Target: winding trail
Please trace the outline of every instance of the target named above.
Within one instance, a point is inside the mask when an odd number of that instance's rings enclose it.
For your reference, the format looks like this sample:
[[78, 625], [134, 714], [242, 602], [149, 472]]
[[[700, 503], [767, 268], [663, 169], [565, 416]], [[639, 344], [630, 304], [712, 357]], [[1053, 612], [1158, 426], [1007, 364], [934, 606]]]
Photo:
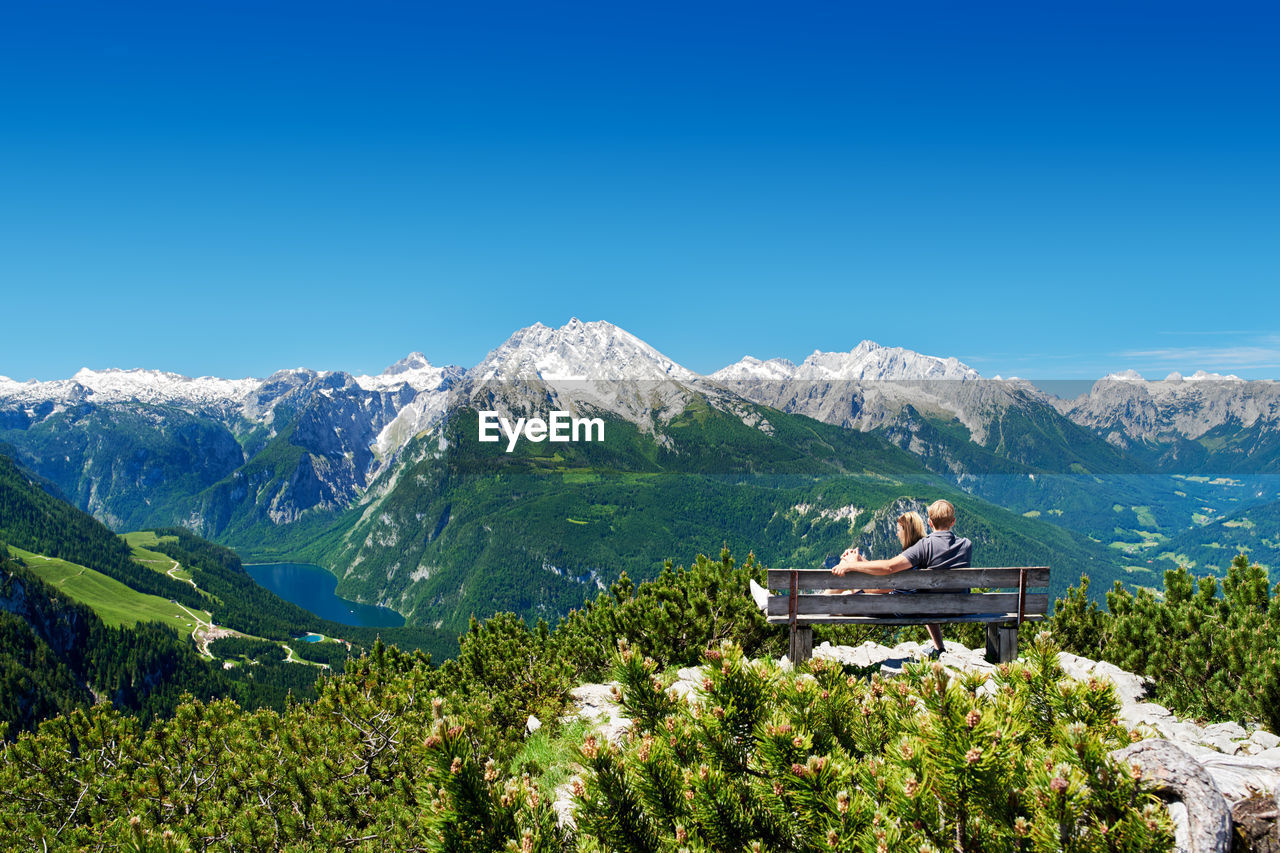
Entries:
[[[192, 636], [201, 655], [210, 659], [214, 657], [209, 649], [210, 643], [220, 638], [239, 636], [248, 636], [232, 629], [219, 626], [212, 622], [212, 611], [206, 611], [208, 618], [204, 618], [174, 599], [173, 603], [187, 613], [195, 620], [196, 626], [193, 631]], [[192, 578], [184, 579], [176, 577], [175, 572], [181, 569], [181, 565], [178, 560], [173, 560], [173, 565], [164, 573], [175, 580], [181, 581], [185, 580], [196, 591], [200, 589]]]
[[296, 655], [293, 649], [288, 644], [282, 643], [281, 644], [287, 654], [285, 661], [287, 662], [315, 666], [330, 670], [329, 664], [320, 662], [310, 661]]
[[[197, 623], [192, 635], [202, 656], [210, 659], [214, 658], [208, 647], [214, 640], [230, 637], [243, 637], [251, 639], [262, 639], [228, 628], [219, 626], [212, 622], [212, 612], [208, 611], [208, 620], [204, 619], [181, 603], [174, 601], [173, 603], [191, 616]], [[307, 660], [297, 655], [287, 643], [279, 643], [286, 653], [286, 662], [319, 667], [326, 669], [330, 668], [328, 664]], [[178, 560], [173, 560], [173, 564], [165, 573], [170, 577], [180, 581], [185, 580], [194, 589], [200, 589], [192, 578], [182, 579], [173, 574], [182, 568]]]
[[172, 602], [193, 618], [197, 624], [192, 635], [202, 656], [212, 659], [213, 657], [208, 647], [211, 642], [217, 639], [234, 636], [246, 636], [235, 630], [218, 626], [211, 621], [211, 613], [207, 620], [178, 601]]
[[[182, 568], [178, 560], [173, 560], [173, 566], [165, 572], [167, 575], [175, 580], [182, 581], [185, 579], [178, 578], [174, 573]], [[193, 579], [189, 578], [184, 580], [191, 585], [193, 589], [198, 589], [198, 587]]]

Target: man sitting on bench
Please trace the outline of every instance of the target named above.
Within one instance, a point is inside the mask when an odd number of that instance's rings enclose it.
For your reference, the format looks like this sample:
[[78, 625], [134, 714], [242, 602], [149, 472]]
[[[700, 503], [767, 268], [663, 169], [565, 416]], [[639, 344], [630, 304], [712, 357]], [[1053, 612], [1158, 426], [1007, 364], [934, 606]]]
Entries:
[[[859, 572], [874, 575], [888, 575], [911, 569], [923, 570], [969, 568], [973, 543], [969, 539], [956, 536], [952, 529], [955, 523], [955, 509], [947, 500], [937, 500], [926, 509], [932, 532], [895, 557], [882, 560], [866, 560], [854, 549], [847, 550], [832, 571], [834, 575], [843, 576], [851, 572]], [[935, 658], [945, 650], [940, 625], [931, 623], [926, 626], [935, 648], [929, 656]], [[942, 592], [957, 590], [936, 590]]]

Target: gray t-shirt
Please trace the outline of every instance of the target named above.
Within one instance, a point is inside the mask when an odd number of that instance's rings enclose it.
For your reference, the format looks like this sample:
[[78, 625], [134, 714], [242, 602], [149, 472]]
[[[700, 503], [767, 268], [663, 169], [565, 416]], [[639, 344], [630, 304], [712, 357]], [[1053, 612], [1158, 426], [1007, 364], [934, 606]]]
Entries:
[[972, 544], [969, 539], [956, 536], [952, 530], [935, 530], [901, 553], [908, 559], [913, 569], [931, 570], [938, 569], [969, 568]]

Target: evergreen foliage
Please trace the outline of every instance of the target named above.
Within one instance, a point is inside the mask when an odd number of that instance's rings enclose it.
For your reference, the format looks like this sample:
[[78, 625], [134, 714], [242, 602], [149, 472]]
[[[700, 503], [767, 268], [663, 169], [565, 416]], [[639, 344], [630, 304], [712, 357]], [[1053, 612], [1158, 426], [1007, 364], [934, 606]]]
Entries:
[[105, 706], [73, 711], [0, 748], [0, 844], [13, 848], [118, 849], [538, 851], [821, 850], [1145, 851], [1169, 849], [1170, 827], [1162, 806], [1105, 755], [1130, 737], [1114, 720], [1117, 704], [1110, 686], [1065, 682], [1048, 641], [1037, 642], [1027, 664], [1002, 667], [988, 695], [980, 677], [951, 678], [939, 667], [918, 667], [891, 681], [816, 661], [808, 670], [784, 672], [768, 661], [752, 662], [730, 641], [705, 651], [706, 677], [694, 704], [667, 696], [656, 662], [625, 645], [614, 661], [624, 702], [636, 725], [627, 742], [615, 746], [592, 734], [582, 742], [576, 833], [561, 827], [533, 765], [505, 757], [524, 739], [522, 725], [498, 729], [548, 694], [527, 680], [508, 693], [518, 712], [475, 701], [487, 680], [541, 667], [554, 684], [555, 664], [530, 658], [505, 666], [499, 657], [537, 653], [555, 637], [507, 618], [462, 640], [468, 664], [433, 668], [425, 656], [375, 644], [366, 656], [348, 661], [345, 673], [320, 679], [317, 702], [249, 712], [228, 701], [183, 700], [172, 717], [146, 726]]
[[784, 634], [777, 626], [770, 626], [752, 600], [749, 588], [750, 580], [764, 581], [764, 569], [751, 554], [739, 567], [726, 546], [717, 561], [700, 554], [689, 567], [674, 568], [669, 560], [656, 579], [636, 585], [624, 574], [608, 591], [562, 620], [556, 632], [558, 650], [583, 676], [598, 677], [609, 669], [617, 640], [622, 639], [643, 655], [654, 659], [661, 668], [692, 665], [700, 660], [703, 650], [729, 638], [751, 654], [781, 654]]
[[627, 707], [636, 711], [636, 727], [627, 743], [617, 746], [590, 736], [581, 749], [591, 777], [581, 789], [578, 822], [583, 851], [765, 850], [1152, 851], [1170, 849], [1171, 827], [1160, 801], [1143, 791], [1128, 770], [1107, 758], [1107, 752], [1129, 742], [1129, 733], [1114, 722], [1119, 705], [1109, 685], [1065, 681], [1052, 645], [1044, 636], [1029, 649], [1028, 662], [1000, 667], [992, 694], [983, 695], [984, 675], [952, 677], [940, 665], [911, 667], [894, 681], [862, 677], [819, 659], [804, 671], [784, 672], [772, 664], [749, 661], [733, 643], [708, 651], [706, 674], [697, 703], [675, 702], [663, 710], [646, 697], [655, 692], [654, 671], [634, 650], [623, 650], [617, 671]]
[[0, 611], [0, 729], [7, 724], [13, 733], [34, 727], [35, 722], [88, 705], [93, 699], [75, 672], [26, 621], [12, 613]]
[[1055, 606], [1052, 628], [1068, 650], [1107, 661], [1154, 680], [1158, 701], [1185, 714], [1212, 719], [1263, 723], [1273, 731], [1280, 731], [1280, 587], [1272, 589], [1265, 571], [1242, 554], [1233, 559], [1222, 582], [1211, 576], [1196, 577], [1181, 567], [1166, 572], [1163, 596], [1142, 587], [1133, 592], [1118, 584], [1107, 594], [1105, 611], [1087, 596], [1087, 577]]
[[285, 653], [279, 643], [247, 637], [224, 637], [209, 643], [209, 651], [216, 658], [224, 660], [242, 660], [257, 662], [282, 659]]
[[467, 634], [460, 638], [460, 651], [456, 659], [445, 662], [439, 673], [439, 683], [452, 686], [450, 709], [472, 722], [470, 737], [483, 744], [487, 752], [506, 760], [514, 744], [508, 743], [512, 732], [522, 732], [530, 715], [542, 720], [556, 720], [563, 712], [570, 690], [577, 682], [572, 663], [558, 654], [545, 622], [539, 622], [532, 631], [516, 616], [504, 612], [481, 623], [473, 619]]

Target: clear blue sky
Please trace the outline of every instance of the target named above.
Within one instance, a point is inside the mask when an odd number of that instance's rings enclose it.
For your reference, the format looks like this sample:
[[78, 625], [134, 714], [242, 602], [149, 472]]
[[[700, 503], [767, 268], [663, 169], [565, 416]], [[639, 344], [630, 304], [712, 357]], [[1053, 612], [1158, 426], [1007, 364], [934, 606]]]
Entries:
[[801, 359], [814, 349], [847, 350], [863, 338], [965, 360], [988, 376], [1091, 377], [1132, 366], [1150, 375], [1201, 368], [1280, 378], [1280, 22], [1272, 4], [1147, 2], [869, 3], [246, 2], [83, 3], [71, 1], [0, 6], [0, 373], [19, 379], [67, 377], [80, 366], [156, 367], [194, 375], [259, 376], [289, 365], [373, 373], [414, 349], [438, 363], [472, 364], [519, 326], [580, 318], [614, 321], [693, 369], [707, 372], [748, 354]]

